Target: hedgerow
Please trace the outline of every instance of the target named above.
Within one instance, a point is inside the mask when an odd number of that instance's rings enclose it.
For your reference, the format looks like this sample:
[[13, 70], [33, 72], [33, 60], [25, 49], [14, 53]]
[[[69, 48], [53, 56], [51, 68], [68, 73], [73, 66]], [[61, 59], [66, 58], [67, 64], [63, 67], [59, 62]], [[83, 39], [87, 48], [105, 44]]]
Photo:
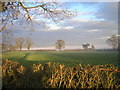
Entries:
[[43, 65], [41, 64], [34, 64], [30, 67], [25, 67], [16, 62], [11, 61], [6, 59], [5, 58], [2, 62], [2, 79], [3, 83], [2, 84], [3, 88], [41, 88], [120, 88], [120, 81], [119, 77], [120, 73], [119, 68], [112, 65], [107, 64], [105, 65], [97, 65], [95, 66], [87, 64], [88, 65], [82, 64], [82, 65], [80, 64], [76, 66], [72, 67], [67, 67], [58, 63], [55, 63], [49, 62]]

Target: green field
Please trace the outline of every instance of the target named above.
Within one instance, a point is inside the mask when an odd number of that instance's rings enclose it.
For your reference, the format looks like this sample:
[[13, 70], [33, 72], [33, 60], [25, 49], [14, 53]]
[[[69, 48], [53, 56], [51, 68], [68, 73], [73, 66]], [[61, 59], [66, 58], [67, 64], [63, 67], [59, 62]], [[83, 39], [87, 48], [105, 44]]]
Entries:
[[40, 63], [44, 64], [45, 63], [49, 61], [57, 63], [63, 64], [67, 66], [73, 66], [77, 64], [90, 64], [94, 65], [109, 64], [115, 64], [113, 65], [118, 66], [118, 52], [116, 51], [59, 51], [61, 52], [53, 51], [12, 51], [10, 52], [3, 52], [2, 57], [4, 59], [8, 59], [14, 61], [16, 61], [25, 66], [30, 66], [35, 63], [35, 64]]

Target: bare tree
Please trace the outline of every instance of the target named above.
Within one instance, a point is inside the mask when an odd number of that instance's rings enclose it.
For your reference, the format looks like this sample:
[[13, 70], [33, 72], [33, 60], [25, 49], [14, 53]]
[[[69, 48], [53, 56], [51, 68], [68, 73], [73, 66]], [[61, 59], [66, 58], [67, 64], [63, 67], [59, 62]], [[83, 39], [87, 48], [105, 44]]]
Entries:
[[64, 40], [57, 40], [57, 44], [56, 42], [55, 46], [58, 51], [66, 49], [65, 48], [65, 44]]
[[83, 44], [82, 46], [84, 49], [88, 49], [90, 45], [91, 44], [85, 43], [87, 44]]
[[16, 46], [12, 45], [9, 45], [8, 48], [8, 50], [12, 51], [16, 50]]
[[106, 40], [107, 44], [113, 48], [114, 49], [116, 49], [117, 48], [119, 43], [118, 40], [119, 37], [115, 35], [112, 35], [111, 37]]
[[8, 45], [4, 43], [2, 43], [1, 47], [2, 45], [2, 51], [7, 51], [8, 49]]
[[[33, 32], [34, 28], [35, 23], [36, 24], [41, 24], [39, 25], [43, 24], [43, 26], [44, 26], [47, 20], [53, 20], [57, 25], [59, 21], [71, 18], [72, 17], [76, 16], [76, 11], [71, 11], [63, 9], [62, 8], [62, 4], [61, 4], [58, 2], [45, 2], [44, 0], [40, 2], [38, 2], [35, 0], [32, 1], [34, 2], [23, 2], [20, 0], [16, 0], [16, 2], [6, 2], [2, 1], [2, 3], [0, 0], [0, 18], [2, 22], [0, 22], [1, 26], [0, 24], [1, 29], [0, 32], [1, 32], [5, 31], [6, 35], [4, 35], [8, 42], [9, 40], [7, 39], [12, 37], [8, 37], [7, 33], [12, 33], [12, 28], [15, 23], [17, 23], [21, 26], [23, 26], [23, 28], [27, 28], [28, 26], [28, 30], [32, 30]], [[36, 18], [37, 20], [38, 16], [41, 18], [42, 18], [40, 22], [40, 23], [35, 20]], [[10, 28], [8, 32], [7, 30], [8, 26]]]
[[95, 46], [93, 45], [91, 45], [91, 49], [95, 49]]
[[19, 48], [21, 50], [22, 50], [25, 39], [23, 38], [17, 38], [15, 39], [16, 47]]
[[11, 34], [9, 30], [5, 30], [7, 31], [2, 31], [2, 39], [1, 37], [2, 41], [2, 45], [3, 49], [2, 47], [3, 51], [4, 51], [8, 50], [10, 45], [11, 45], [12, 41], [12, 38], [10, 38]]
[[118, 48], [120, 51], [120, 34], [118, 37]]
[[[12, 33], [12, 28], [15, 23], [17, 23], [24, 28], [27, 28], [28, 26], [28, 30], [32, 30], [32, 31], [34, 30], [34, 26], [35, 24], [39, 24], [44, 26], [47, 20], [53, 20], [57, 25], [59, 21], [71, 18], [72, 17], [76, 16], [76, 11], [71, 11], [64, 9], [62, 9], [62, 4], [61, 4], [58, 2], [45, 2], [44, 0], [40, 2], [38, 2], [35, 0], [32, 1], [34, 2], [21, 2], [24, 0], [16, 0], [16, 2], [13, 1], [9, 2], [0, 1], [0, 21], [1, 19], [0, 26], [1, 28], [0, 32], [1, 32], [5, 31], [6, 35], [4, 35], [7, 41], [5, 41], [8, 45], [8, 41], [11, 41], [7, 39], [11, 38], [11, 36], [8, 37], [8, 33]], [[38, 22], [34, 19], [37, 19], [39, 15], [40, 18], [42, 18], [40, 22]], [[10, 28], [9, 31], [8, 30], [7, 32], [8, 28]], [[4, 38], [3, 42], [5, 40]]]
[[26, 40], [26, 43], [25, 44], [28, 50], [29, 50], [33, 43], [31, 39], [30, 38], [26, 38], [25, 42]]
[[34, 18], [35, 20], [37, 17], [38, 16], [42, 17], [43, 23], [45, 23], [48, 19], [52, 20], [56, 23], [60, 20], [62, 20], [67, 19], [76, 15], [75, 13], [77, 12], [73, 11], [72, 11], [60, 9], [63, 6], [58, 2], [44, 2], [46, 1], [38, 2], [21, 2], [21, 0], [17, 0], [16, 2], [0, 2], [0, 13], [2, 13], [2, 25], [3, 23], [2, 27], [2, 31], [5, 30], [6, 30], [6, 26], [11, 24], [12, 25], [17, 22], [18, 22], [21, 24], [19, 25], [26, 24], [26, 28], [29, 24], [31, 26], [31, 30], [34, 30], [34, 27], [33, 27], [35, 23], [37, 23], [39, 22], [35, 22]]

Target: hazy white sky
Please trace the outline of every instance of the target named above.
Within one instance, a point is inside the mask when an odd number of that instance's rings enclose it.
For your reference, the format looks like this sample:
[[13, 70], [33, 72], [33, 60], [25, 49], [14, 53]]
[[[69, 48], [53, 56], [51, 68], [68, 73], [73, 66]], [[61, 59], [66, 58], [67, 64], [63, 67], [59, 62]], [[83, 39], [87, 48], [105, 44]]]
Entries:
[[[43, 27], [40, 25], [34, 24], [35, 30], [34, 32], [30, 32], [29, 29], [30, 29], [29, 27], [25, 29], [17, 24], [17, 23], [14, 25], [13, 30], [14, 37], [30, 37], [34, 43], [32, 47], [51, 47], [55, 45], [56, 41], [60, 39], [65, 41], [65, 43], [67, 46], [71, 46], [75, 48], [76, 45], [76, 48], [80, 48], [83, 43], [89, 43], [95, 45], [96, 48], [109, 48], [109, 46], [105, 42], [107, 38], [114, 34], [118, 34], [118, 3], [116, 2], [65, 2], [67, 3], [62, 3], [64, 8], [71, 10], [75, 10], [76, 9], [78, 13], [77, 12], [77, 16], [67, 20], [60, 22], [59, 21], [59, 25], [56, 25], [53, 21], [49, 20], [47, 22], [45, 27]], [[42, 19], [38, 16], [37, 19], [35, 19], [33, 20], [39, 23], [40, 23]]]

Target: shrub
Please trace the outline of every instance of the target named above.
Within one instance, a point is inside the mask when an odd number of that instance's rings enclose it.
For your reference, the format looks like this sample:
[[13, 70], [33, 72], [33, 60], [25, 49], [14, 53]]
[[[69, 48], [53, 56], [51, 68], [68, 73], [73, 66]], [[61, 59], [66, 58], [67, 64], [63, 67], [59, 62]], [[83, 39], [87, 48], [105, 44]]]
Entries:
[[3, 60], [2, 69], [3, 87], [4, 88], [119, 88], [120, 86], [120, 81], [119, 77], [120, 73], [118, 68], [112, 65], [99, 65], [95, 66], [91, 65], [81, 65], [81, 64], [74, 67], [66, 67], [63, 65], [56, 63], [49, 62], [44, 65], [38, 64], [39, 65], [34, 64], [30, 67], [27, 68], [22, 66], [23, 65], [19, 65], [19, 63], [7, 60]]

